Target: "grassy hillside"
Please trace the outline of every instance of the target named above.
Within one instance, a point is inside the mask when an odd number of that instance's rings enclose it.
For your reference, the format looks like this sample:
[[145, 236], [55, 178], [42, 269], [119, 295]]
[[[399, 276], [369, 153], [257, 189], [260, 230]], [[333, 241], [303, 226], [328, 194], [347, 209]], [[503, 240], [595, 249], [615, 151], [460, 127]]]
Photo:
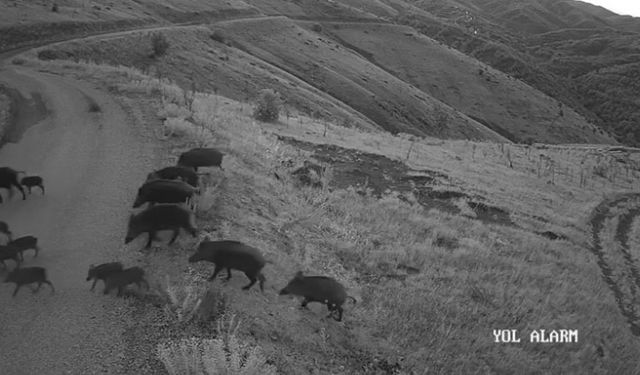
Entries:
[[[213, 238], [239, 239], [260, 248], [273, 263], [264, 268], [268, 283], [266, 293], [240, 291], [245, 281], [237, 273], [228, 284], [205, 282], [212, 268], [204, 264], [190, 265], [185, 261], [196, 243], [190, 238], [181, 238], [177, 247], [142, 253], [136, 251], [141, 242], [122, 249], [122, 258], [134, 258], [144, 265], [154, 286], [148, 294], [133, 292], [131, 302], [137, 311], [128, 335], [127, 369], [140, 373], [163, 373], [154, 345], [193, 336], [201, 338], [222, 337], [227, 330], [215, 326], [232, 313], [242, 321], [235, 336], [245, 344], [259, 347], [266, 360], [283, 374], [458, 373], [490, 372], [545, 373], [635, 373], [640, 347], [623, 318], [590, 250], [590, 215], [602, 197], [636, 190], [640, 180], [637, 170], [625, 170], [625, 165], [640, 162], [640, 155], [633, 150], [607, 149], [591, 147], [531, 147], [426, 138], [415, 141], [383, 132], [366, 132], [320, 123], [303, 116], [273, 124], [255, 122], [247, 105], [213, 95], [197, 94], [190, 107], [182, 90], [133, 70], [67, 62], [25, 62], [45, 70], [89, 80], [115, 94], [132, 114], [131, 120], [153, 135], [164, 127], [175, 132], [163, 145], [167, 161], [194, 144], [212, 145], [225, 151], [225, 173], [213, 172], [199, 206], [198, 227]], [[312, 304], [309, 311], [299, 310], [295, 301], [275, 295], [298, 269], [310, 274], [329, 275], [343, 282], [359, 303], [347, 307], [343, 324], [323, 317], [327, 311]], [[492, 329], [504, 327], [520, 330], [525, 339], [531, 329], [579, 329], [579, 343], [551, 345], [528, 343], [509, 345], [493, 343]], [[290, 173], [305, 160], [317, 160], [330, 167], [321, 189], [302, 186]], [[181, 300], [187, 296], [201, 299], [207, 308], [197, 308], [194, 320], [180, 320], [174, 312], [189, 314], [194, 305]], [[554, 241], [536, 233], [552, 231], [562, 238]], [[179, 364], [188, 360], [178, 353], [170, 359]], [[174, 300], [165, 298], [168, 289], [177, 294]], [[607, 228], [615, 223], [605, 220]]]
[[359, 52], [373, 62], [405, 81], [484, 124], [514, 142], [520, 142], [530, 139], [553, 144], [558, 141], [581, 143], [607, 143], [613, 141], [574, 111], [535, 89], [463, 54], [417, 33], [411, 28], [391, 25], [333, 24], [326, 27], [326, 33]]

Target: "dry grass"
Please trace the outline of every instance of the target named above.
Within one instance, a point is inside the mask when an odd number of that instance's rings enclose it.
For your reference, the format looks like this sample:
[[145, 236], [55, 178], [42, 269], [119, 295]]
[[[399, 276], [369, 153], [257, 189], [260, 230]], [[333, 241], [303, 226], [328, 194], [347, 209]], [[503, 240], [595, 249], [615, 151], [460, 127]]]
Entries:
[[[236, 238], [260, 248], [273, 263], [266, 266], [267, 292], [240, 292], [241, 275], [234, 276], [225, 289], [230, 294], [229, 309], [242, 314], [246, 329], [237, 332], [241, 338], [249, 332], [282, 373], [310, 373], [316, 369], [329, 373], [372, 373], [396, 364], [409, 373], [637, 373], [639, 345], [626, 324], [587, 247], [590, 239], [587, 223], [589, 213], [605, 194], [633, 190], [638, 184], [636, 172], [612, 182], [587, 169], [588, 183], [585, 187], [565, 172], [557, 174], [551, 184], [551, 174], [537, 170], [540, 153], [554, 160], [557, 170], [584, 168], [606, 151], [574, 147], [529, 149], [508, 145], [514, 168], [507, 167], [503, 145], [418, 138], [406, 163], [416, 169], [432, 169], [449, 175], [448, 187], [484, 196], [489, 203], [509, 208], [521, 228], [489, 225], [473, 219], [426, 209], [393, 193], [377, 198], [351, 190], [300, 188], [284, 173], [283, 160], [299, 166], [308, 155], [278, 140], [275, 134], [283, 134], [318, 143], [329, 143], [405, 160], [410, 141], [405, 137], [338, 127], [324, 124], [298, 115], [291, 125], [255, 123], [247, 106], [215, 95], [197, 94], [192, 104], [191, 117], [206, 124], [202, 133], [190, 133], [171, 142], [179, 152], [195, 142], [210, 144], [225, 150], [225, 176], [208, 211], [199, 213], [202, 226], [219, 228], [225, 238]], [[343, 325], [321, 319], [327, 313], [312, 305], [310, 312], [299, 311], [293, 303], [274, 294], [299, 268], [309, 274], [328, 275], [341, 281], [359, 302], [355, 307], [347, 306]], [[577, 344], [493, 344], [492, 329], [518, 329], [525, 338], [531, 329], [578, 329], [581, 336]], [[168, 113], [185, 112], [184, 91], [165, 82], [143, 77], [138, 83], [116, 84], [129, 95], [156, 94], [158, 109]], [[530, 232], [550, 227], [570, 237], [571, 241], [551, 241]], [[121, 82], [133, 72], [124, 69], [115, 81]], [[114, 78], [114, 71], [97, 72], [91, 73]], [[278, 181], [272, 174], [275, 170], [286, 177]], [[78, 68], [69, 66], [63, 69], [78, 73]], [[419, 273], [404, 272], [409, 266]]]

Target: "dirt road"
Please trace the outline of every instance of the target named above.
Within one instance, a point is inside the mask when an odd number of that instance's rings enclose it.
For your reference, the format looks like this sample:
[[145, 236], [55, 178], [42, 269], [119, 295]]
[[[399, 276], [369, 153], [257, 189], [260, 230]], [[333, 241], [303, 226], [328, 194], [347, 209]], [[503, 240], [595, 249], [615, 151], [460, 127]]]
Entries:
[[[23, 201], [17, 192], [11, 200], [0, 205], [0, 219], [9, 222], [15, 237], [30, 234], [38, 236], [42, 250], [40, 256], [34, 259], [29, 251], [25, 256], [25, 266], [44, 266], [57, 291], [53, 295], [46, 285], [36, 295], [24, 286], [15, 298], [11, 297], [14, 284], [0, 284], [0, 374], [72, 374], [117, 373], [124, 348], [122, 333], [129, 316], [127, 302], [114, 296], [103, 296], [101, 283], [92, 294], [85, 280], [89, 264], [118, 259], [118, 252], [122, 250], [129, 208], [137, 188], [152, 164], [152, 150], [121, 108], [108, 96], [83, 83], [71, 79], [14, 67], [0, 68], [0, 83], [20, 91], [26, 98], [33, 93], [39, 94], [49, 112], [45, 119], [27, 129], [18, 143], [9, 143], [0, 148], [0, 164], [43, 176], [48, 194], [42, 197], [38, 191]], [[88, 111], [91, 100], [98, 104], [102, 111], [95, 113]], [[0, 279], [4, 279], [6, 272], [0, 268]], [[10, 260], [7, 267], [14, 268]]]

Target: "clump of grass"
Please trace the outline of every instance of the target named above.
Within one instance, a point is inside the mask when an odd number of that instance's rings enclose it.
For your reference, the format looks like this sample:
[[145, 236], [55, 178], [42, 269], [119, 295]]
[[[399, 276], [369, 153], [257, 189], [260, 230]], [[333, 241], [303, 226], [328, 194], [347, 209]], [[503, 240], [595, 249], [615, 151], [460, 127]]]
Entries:
[[90, 99], [89, 105], [89, 109], [88, 107], [89, 112], [93, 113], [97, 113], [102, 111], [101, 108], [95, 101], [91, 100]]
[[225, 327], [224, 320], [219, 325], [219, 337], [214, 339], [191, 338], [159, 344], [157, 348], [158, 355], [170, 375], [187, 375], [191, 374], [220, 375], [273, 375], [277, 374], [276, 368], [267, 363], [260, 347], [248, 345], [240, 340], [237, 336], [237, 332], [240, 322], [234, 321], [235, 317], [231, 315]]
[[22, 58], [17, 57], [13, 59], [12, 59], [11, 63], [14, 65], [24, 65], [26, 64], [26, 60]]
[[255, 109], [254, 110], [253, 117], [258, 120], [264, 122], [274, 122], [278, 120], [281, 105], [280, 100], [278, 93], [274, 90], [268, 89], [262, 89], [259, 94]]
[[159, 32], [157, 33], [153, 33], [151, 37], [151, 42], [153, 53], [152, 57], [159, 57], [165, 54], [168, 49], [170, 45], [164, 34]]

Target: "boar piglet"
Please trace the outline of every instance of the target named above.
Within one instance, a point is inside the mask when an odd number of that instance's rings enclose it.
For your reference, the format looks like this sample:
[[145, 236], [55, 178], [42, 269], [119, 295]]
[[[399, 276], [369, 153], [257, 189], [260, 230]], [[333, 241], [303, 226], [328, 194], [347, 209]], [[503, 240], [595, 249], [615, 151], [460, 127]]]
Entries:
[[123, 265], [119, 262], [111, 262], [109, 263], [104, 263], [97, 266], [90, 265], [86, 281], [94, 280], [92, 286], [90, 290], [93, 291], [96, 284], [99, 280], [103, 280], [105, 283], [106, 278], [113, 274], [123, 271]]
[[[324, 276], [304, 276], [300, 270], [286, 287], [279, 292], [280, 295], [286, 295], [290, 294], [304, 297], [301, 307], [305, 309], [309, 302], [315, 302], [326, 303], [331, 317], [338, 321], [342, 321], [343, 310], [342, 306], [348, 297], [356, 303], [355, 298], [348, 296], [344, 288], [339, 282], [332, 278]], [[334, 313], [338, 314], [337, 318]]]
[[[18, 173], [24, 173], [24, 171], [18, 171], [13, 169], [9, 167], [0, 167], [0, 188], [6, 188], [9, 192], [9, 198], [13, 197], [13, 192], [12, 188], [15, 187], [22, 193], [23, 200], [25, 200], [26, 196], [23, 188], [20, 184], [18, 180]], [[0, 202], [2, 202], [2, 199], [0, 195]]]
[[181, 154], [176, 165], [193, 168], [195, 172], [199, 167], [219, 167], [222, 171], [223, 169], [221, 165], [224, 154], [213, 148], [194, 148]]
[[163, 230], [173, 230], [173, 236], [169, 244], [173, 243], [179, 234], [180, 227], [184, 229], [194, 237], [196, 237], [197, 230], [195, 226], [195, 218], [193, 213], [184, 208], [177, 205], [169, 204], [162, 204], [153, 206], [136, 215], [131, 215], [128, 225], [128, 231], [125, 238], [126, 245], [142, 233], [148, 233], [149, 237], [145, 247], [150, 248], [152, 240], [156, 238], [156, 232]]
[[261, 252], [257, 249], [238, 241], [225, 240], [219, 241], [205, 241], [200, 242], [197, 252], [189, 258], [189, 262], [208, 261], [215, 264], [215, 269], [209, 280], [213, 281], [218, 274], [225, 268], [227, 271], [227, 280], [231, 279], [231, 269], [235, 269], [244, 272], [251, 282], [241, 289], [248, 290], [259, 280], [260, 291], [264, 291], [264, 286], [265, 278], [261, 271], [266, 262]]
[[34, 258], [37, 257], [40, 249], [38, 245], [38, 241], [36, 237], [30, 235], [26, 236], [20, 237], [10, 242], [9, 245], [16, 247], [19, 251], [20, 255], [22, 261], [24, 261], [23, 253], [28, 250], [34, 250]]
[[148, 290], [150, 286], [144, 278], [144, 270], [138, 266], [125, 269], [119, 272], [113, 273], [104, 280], [105, 284], [104, 294], [108, 294], [111, 289], [117, 288], [118, 291], [117, 296], [121, 296], [124, 289], [127, 285], [132, 284], [136, 284], [140, 289], [143, 282]]
[[24, 268], [17, 268], [11, 271], [5, 279], [5, 283], [15, 283], [16, 287], [12, 296], [15, 296], [21, 286], [34, 283], [38, 283], [37, 288], [33, 291], [34, 293], [38, 291], [43, 283], [48, 284], [51, 288], [53, 294], [56, 292], [51, 282], [47, 278], [45, 268], [39, 267], [26, 267]]
[[6, 260], [12, 259], [15, 263], [17, 268], [19, 267], [22, 260], [20, 251], [17, 247], [10, 245], [0, 245], [0, 264], [1, 262], [6, 269], [5, 259]]
[[21, 185], [26, 186], [28, 190], [29, 194], [31, 194], [31, 191], [32, 187], [39, 187], [43, 195], [45, 194], [45, 190], [43, 182], [43, 178], [39, 176], [25, 176], [20, 181]]

